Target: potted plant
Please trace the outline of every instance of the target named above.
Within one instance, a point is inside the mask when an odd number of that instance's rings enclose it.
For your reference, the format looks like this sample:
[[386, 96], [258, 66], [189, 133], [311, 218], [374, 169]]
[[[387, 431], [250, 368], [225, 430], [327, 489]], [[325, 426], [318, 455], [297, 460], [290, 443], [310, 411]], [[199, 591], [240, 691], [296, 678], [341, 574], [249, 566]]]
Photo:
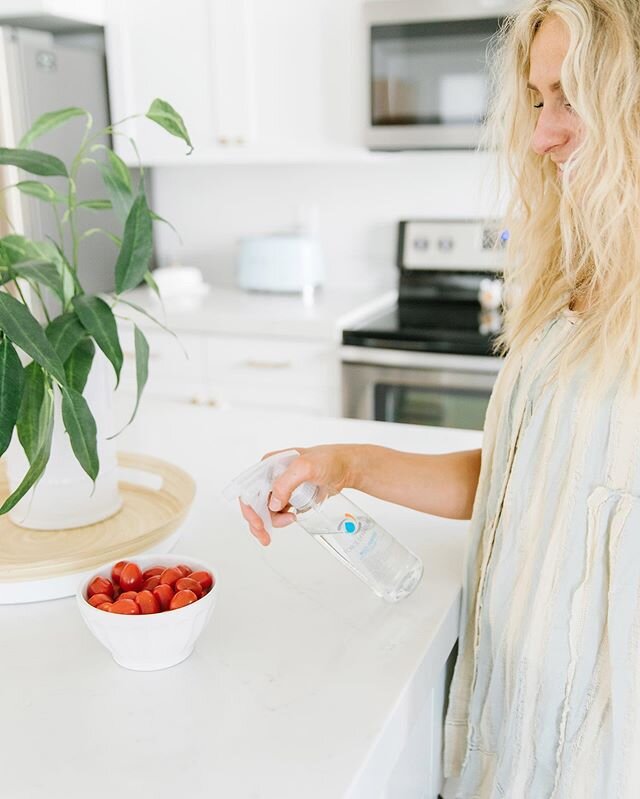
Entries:
[[[73, 107], [47, 113], [37, 119], [15, 148], [0, 148], [0, 165], [12, 165], [40, 178], [63, 178], [66, 191], [60, 192], [44, 179], [23, 180], [10, 187], [51, 206], [57, 222], [58, 237], [36, 242], [14, 232], [0, 239], [0, 285], [9, 290], [0, 290], [0, 456], [18, 446], [26, 468], [0, 507], [0, 515], [9, 512], [20, 501], [33, 503], [33, 488], [42, 479], [54, 451], [63, 439], [92, 496], [101, 469], [99, 432], [91, 403], [87, 399], [87, 382], [100, 360], [113, 369], [117, 388], [124, 359], [113, 308], [118, 302], [136, 307], [121, 295], [144, 281], [157, 292], [149, 267], [152, 250], [152, 222], [159, 218], [148, 206], [142, 172], [136, 186], [127, 166], [111, 148], [99, 142], [106, 134], [119, 135], [118, 122], [95, 133], [90, 113], [81, 108]], [[114, 240], [115, 293], [108, 296], [91, 295], [84, 290], [78, 274], [80, 241], [100, 231]], [[40, 136], [80, 115], [87, 119], [80, 146], [71, 164], [66, 164], [54, 155], [32, 148]], [[183, 119], [166, 101], [155, 99], [144, 116], [193, 148]], [[129, 424], [135, 416], [148, 375], [149, 346], [143, 333], [136, 325], [134, 329], [137, 396]], [[122, 236], [116, 236], [97, 227], [82, 231], [78, 212], [110, 209], [121, 222]], [[77, 174], [84, 169], [99, 169], [107, 197], [101, 198], [78, 197]], [[108, 500], [102, 516], [114, 513], [114, 498]], [[70, 498], [77, 505], [78, 496], [72, 488]], [[50, 527], [78, 525], [64, 522]]]

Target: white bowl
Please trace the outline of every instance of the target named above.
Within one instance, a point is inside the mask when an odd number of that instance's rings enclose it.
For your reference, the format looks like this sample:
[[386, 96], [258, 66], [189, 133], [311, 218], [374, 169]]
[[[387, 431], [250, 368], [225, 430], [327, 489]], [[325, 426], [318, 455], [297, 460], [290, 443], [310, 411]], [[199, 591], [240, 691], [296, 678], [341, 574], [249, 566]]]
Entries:
[[96, 570], [89, 579], [82, 581], [75, 594], [80, 612], [89, 629], [110, 652], [117, 664], [129, 669], [145, 671], [164, 669], [180, 663], [190, 655], [215, 606], [217, 595], [217, 573], [210, 565], [188, 556], [172, 554], [133, 555], [129, 560], [138, 564], [143, 571], [156, 565], [165, 567], [183, 564], [195, 571], [204, 570], [209, 571], [216, 581], [211, 590], [197, 601], [182, 608], [152, 614], [128, 615], [110, 613], [93, 607], [86, 599], [89, 583], [97, 575], [111, 579], [112, 562]]

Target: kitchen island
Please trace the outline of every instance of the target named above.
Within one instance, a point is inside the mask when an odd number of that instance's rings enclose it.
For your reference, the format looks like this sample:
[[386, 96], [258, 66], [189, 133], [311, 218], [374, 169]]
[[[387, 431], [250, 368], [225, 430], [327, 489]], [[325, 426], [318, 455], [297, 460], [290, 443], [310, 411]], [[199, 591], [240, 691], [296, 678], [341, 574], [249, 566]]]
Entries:
[[[376, 799], [435, 798], [439, 787], [445, 666], [456, 640], [467, 523], [428, 516], [351, 491], [349, 496], [423, 559], [424, 577], [412, 595], [394, 606], [383, 602], [297, 525], [275, 531], [271, 547], [263, 548], [249, 533], [236, 506], [225, 501], [220, 492], [229, 480], [268, 450], [330, 442], [370, 442], [401, 449], [434, 453], [480, 447], [481, 432], [335, 419], [312, 419], [303, 415], [231, 411], [146, 399], [134, 424], [120, 437], [120, 449], [154, 455], [180, 465], [196, 479], [198, 493], [174, 551], [210, 562], [218, 580], [218, 604], [191, 657], [171, 670], [138, 673], [120, 668], [84, 625], [73, 598], [30, 604], [0, 606], [1, 796], [10, 799], [104, 799], [128, 795], [168, 799], [180, 796], [220, 797], [226, 799]], [[128, 407], [117, 409], [126, 418]]]

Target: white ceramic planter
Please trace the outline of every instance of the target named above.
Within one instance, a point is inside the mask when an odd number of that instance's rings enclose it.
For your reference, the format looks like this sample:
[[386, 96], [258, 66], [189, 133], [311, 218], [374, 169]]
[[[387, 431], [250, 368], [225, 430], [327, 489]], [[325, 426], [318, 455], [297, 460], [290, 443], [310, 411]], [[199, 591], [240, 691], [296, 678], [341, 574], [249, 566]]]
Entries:
[[[112, 368], [103, 353], [97, 349], [92, 368], [83, 394], [96, 420], [100, 467], [95, 487], [76, 460], [63, 424], [61, 409], [61, 397], [58, 389], [54, 386], [54, 429], [50, 460], [39, 482], [18, 502], [9, 515], [14, 524], [33, 529], [48, 530], [65, 529], [86, 526], [108, 518], [118, 512], [122, 506], [122, 499], [118, 490], [118, 474], [116, 456], [116, 441], [106, 439], [115, 432], [113, 408], [114, 377]], [[15, 432], [5, 458], [10, 489], [14, 490], [20, 483], [28, 468], [28, 462]]]

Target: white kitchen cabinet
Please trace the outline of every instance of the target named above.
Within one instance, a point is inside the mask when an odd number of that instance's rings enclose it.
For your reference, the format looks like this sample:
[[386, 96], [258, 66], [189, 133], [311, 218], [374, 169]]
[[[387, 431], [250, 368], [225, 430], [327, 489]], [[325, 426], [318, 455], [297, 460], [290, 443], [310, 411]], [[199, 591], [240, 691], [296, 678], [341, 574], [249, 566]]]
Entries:
[[[184, 334], [179, 332], [177, 339], [164, 330], [145, 327], [144, 332], [150, 345], [149, 376], [145, 393], [156, 397], [219, 407], [287, 410], [321, 416], [340, 416], [340, 375], [337, 345], [329, 341], [296, 341], [283, 338], [267, 337]], [[134, 394], [136, 386], [133, 328], [124, 322], [119, 327], [125, 361], [121, 382], [123, 391]]]
[[[151, 0], [111, 0], [107, 8], [106, 46], [112, 120], [118, 121], [146, 111], [154, 98], [160, 97], [174, 106], [184, 119], [193, 142], [199, 152], [219, 148], [245, 146], [252, 136], [251, 55], [249, 44], [248, 0], [183, 0], [179, 3], [160, 4]], [[129, 120], [120, 130], [135, 139], [144, 163], [161, 163], [172, 160], [184, 162], [185, 144], [144, 118]], [[116, 150], [129, 163], [136, 163], [136, 155], [126, 137], [115, 137]]]
[[335, 344], [326, 341], [304, 342], [273, 338], [210, 336], [207, 340], [207, 381], [210, 396], [216, 404], [241, 408], [263, 408], [286, 409], [321, 415], [340, 415], [340, 385], [338, 353]]
[[[365, 107], [365, 54], [364, 27], [361, 21], [362, 0], [314, 0], [303, 3], [289, 0], [184, 0], [180, 3], [159, 4], [150, 0], [110, 0], [107, 6], [106, 43], [113, 120], [119, 120], [146, 110], [156, 95], [169, 101], [184, 118], [196, 149], [192, 162], [326, 158], [329, 154], [364, 153], [362, 141]], [[139, 119], [126, 123], [122, 130], [135, 138], [145, 164], [185, 164], [183, 143], [166, 135], [147, 120]], [[115, 146], [128, 163], [135, 163], [135, 155], [126, 137], [117, 137]]]
[[[177, 338], [162, 330], [145, 327], [144, 332], [150, 347], [148, 380], [145, 390], [149, 395], [163, 398], [195, 403], [204, 402], [207, 392], [206, 377], [206, 341], [204, 337], [191, 334], [180, 334]], [[135, 353], [133, 333], [133, 326], [123, 322], [118, 325], [124, 361], [121, 377], [121, 390], [135, 395], [136, 387]]]
[[7, 23], [32, 27], [39, 27], [44, 30], [61, 30], [79, 26], [100, 26], [104, 24], [105, 14], [105, 0], [0, 0], [0, 23]]

